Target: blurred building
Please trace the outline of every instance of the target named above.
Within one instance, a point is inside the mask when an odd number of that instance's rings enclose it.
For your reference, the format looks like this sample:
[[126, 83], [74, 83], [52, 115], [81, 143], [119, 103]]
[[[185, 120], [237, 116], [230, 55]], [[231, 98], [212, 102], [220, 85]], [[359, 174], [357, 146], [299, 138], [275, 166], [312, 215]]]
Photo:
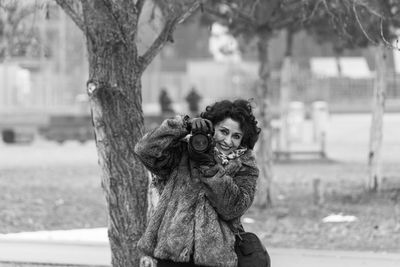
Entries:
[[[223, 98], [257, 98], [255, 88], [258, 76], [257, 46], [255, 42], [251, 42], [242, 52], [242, 61], [231, 61], [223, 62], [214, 60], [213, 56], [209, 49], [210, 28], [204, 27], [194, 20], [178, 27], [174, 35], [175, 42], [169, 45], [163, 50], [143, 77], [143, 98], [146, 111], [158, 112], [154, 103], [160, 87], [166, 87], [177, 105], [176, 111], [185, 111], [184, 97], [192, 86], [196, 86], [203, 95], [202, 106], [209, 104], [212, 100]], [[375, 70], [374, 53], [374, 48], [350, 50], [344, 50], [336, 64], [337, 55], [330, 43], [319, 44], [304, 32], [300, 32], [294, 35], [292, 57], [292, 76], [294, 88], [290, 91], [290, 100], [304, 102], [309, 109], [313, 101], [325, 101], [329, 103], [332, 112], [370, 112]], [[277, 109], [279, 104], [280, 90], [280, 72], [285, 53], [285, 34], [282, 32], [275, 35], [269, 46], [269, 63], [271, 67], [271, 81], [272, 101], [273, 109]], [[395, 60], [389, 56], [387, 76], [388, 85], [387, 94], [387, 111], [400, 111], [400, 76], [395, 71]]]
[[[9, 47], [10, 51], [0, 64], [0, 131], [3, 141], [11, 143], [20, 141], [29, 143], [38, 132], [40, 128], [48, 125], [52, 116], [86, 116], [89, 110], [87, 103], [83, 101], [81, 96], [85, 94], [88, 69], [85, 42], [82, 34], [62, 10], [54, 3], [50, 3], [34, 11], [30, 16], [26, 16], [21, 24], [28, 24], [26, 35], [32, 36], [26, 46], [16, 49]], [[24, 2], [17, 2], [22, 5], [28, 4]]]
[[52, 110], [52, 112], [70, 111], [73, 107], [77, 106], [77, 97], [81, 94], [85, 92], [85, 85], [87, 78], [88, 68], [85, 44], [82, 33], [76, 27], [63, 11], [62, 11], [54, 4], [45, 9], [37, 9], [32, 30], [35, 36], [32, 41], [37, 43], [39, 51], [33, 54], [28, 53], [15, 57], [9, 57], [0, 66], [0, 80], [1, 88], [0, 93], [3, 97], [0, 98], [0, 102], [1, 110], [7, 110], [24, 111], [28, 112], [33, 110]]
[[[85, 99], [85, 88], [88, 77], [88, 66], [84, 36], [71, 20], [56, 4], [52, 3], [45, 9], [38, 11], [36, 18], [39, 54], [10, 58], [0, 66], [0, 110], [25, 110], [31, 113], [31, 110], [45, 110], [53, 112], [82, 112], [82, 103]], [[256, 87], [258, 75], [257, 47], [253, 41], [241, 52], [240, 60], [226, 61], [216, 61], [210, 51], [210, 28], [199, 23], [197, 17], [193, 17], [183, 25], [179, 25], [174, 33], [174, 43], [167, 44], [145, 72], [142, 78], [142, 96], [145, 113], [159, 113], [158, 98], [161, 88], [166, 88], [173, 101], [174, 109], [178, 112], [187, 112], [185, 97], [194, 85], [202, 97], [201, 107], [219, 98], [256, 98]], [[295, 88], [291, 90], [291, 100], [309, 103], [322, 99], [333, 105], [332, 112], [336, 102], [345, 111], [347, 106], [351, 109], [358, 100], [361, 110], [367, 110], [372, 91], [373, 78], [369, 77], [351, 77], [344, 75], [316, 75], [313, 65], [317, 59], [331, 62], [335, 54], [330, 44], [318, 44], [303, 32], [295, 35], [293, 43], [293, 76]], [[285, 51], [285, 34], [277, 33], [270, 43], [271, 88], [273, 105], [277, 106], [280, 92], [280, 71]], [[155, 10], [145, 7], [143, 17], [139, 23], [139, 52], [144, 53], [154, 39], [161, 24], [160, 14], [155, 11], [155, 20], [149, 21], [147, 17]], [[373, 76], [375, 68], [372, 49], [361, 49], [352, 51], [344, 51], [342, 61], [357, 58], [363, 62], [363, 68], [367, 68]], [[388, 76], [389, 86], [387, 94], [390, 101], [400, 98], [398, 74], [394, 71], [395, 61], [390, 57]], [[343, 99], [349, 103], [344, 106]], [[344, 68], [351, 65], [345, 63]]]

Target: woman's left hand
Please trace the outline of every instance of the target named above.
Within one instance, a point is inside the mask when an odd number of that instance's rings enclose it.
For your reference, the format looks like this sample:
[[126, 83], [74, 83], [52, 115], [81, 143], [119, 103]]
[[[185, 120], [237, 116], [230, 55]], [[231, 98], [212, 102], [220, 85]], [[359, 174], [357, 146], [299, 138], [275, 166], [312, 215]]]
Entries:
[[221, 165], [217, 164], [213, 165], [215, 166], [205, 165], [200, 165], [199, 168], [200, 173], [206, 178], [209, 178], [215, 176], [218, 172], [223, 170], [223, 167]]
[[237, 173], [242, 166], [242, 164], [240, 160], [236, 159], [232, 160], [231, 159], [225, 168], [225, 172], [229, 175], [233, 175]]
[[215, 176], [219, 171], [222, 175], [223, 174], [233, 175], [237, 173], [242, 166], [241, 162], [240, 161], [236, 159], [237, 160], [231, 160], [224, 168], [221, 164], [216, 164], [213, 166], [204, 165], [200, 165], [199, 168], [200, 172], [206, 177], [204, 178], [209, 178]]

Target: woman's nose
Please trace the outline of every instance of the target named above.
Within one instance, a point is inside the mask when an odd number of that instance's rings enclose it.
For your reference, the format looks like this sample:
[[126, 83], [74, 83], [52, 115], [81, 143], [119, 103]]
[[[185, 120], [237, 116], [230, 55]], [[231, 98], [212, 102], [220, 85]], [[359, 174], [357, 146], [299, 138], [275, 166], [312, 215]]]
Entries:
[[231, 145], [232, 141], [232, 140], [231, 136], [226, 136], [224, 140], [225, 143], [229, 145]]

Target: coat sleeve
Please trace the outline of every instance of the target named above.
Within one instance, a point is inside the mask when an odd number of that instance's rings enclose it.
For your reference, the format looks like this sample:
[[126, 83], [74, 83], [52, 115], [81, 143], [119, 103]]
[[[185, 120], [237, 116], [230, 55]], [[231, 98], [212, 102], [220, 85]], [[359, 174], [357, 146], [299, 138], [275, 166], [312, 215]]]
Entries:
[[225, 169], [221, 167], [216, 174], [209, 178], [205, 177], [201, 178], [205, 186], [205, 195], [221, 217], [223, 219], [228, 221], [236, 218], [242, 216], [251, 205], [253, 201], [255, 193], [257, 180], [259, 175], [259, 171], [254, 160], [254, 162], [250, 164], [244, 163], [237, 167], [240, 168], [235, 174], [229, 174], [229, 170], [231, 163]]
[[172, 171], [179, 163], [183, 150], [184, 143], [180, 140], [188, 134], [185, 121], [182, 116], [177, 116], [174, 118], [164, 120], [160, 126], [146, 134], [142, 138], [135, 146], [135, 153], [148, 170], [160, 177], [168, 177]]

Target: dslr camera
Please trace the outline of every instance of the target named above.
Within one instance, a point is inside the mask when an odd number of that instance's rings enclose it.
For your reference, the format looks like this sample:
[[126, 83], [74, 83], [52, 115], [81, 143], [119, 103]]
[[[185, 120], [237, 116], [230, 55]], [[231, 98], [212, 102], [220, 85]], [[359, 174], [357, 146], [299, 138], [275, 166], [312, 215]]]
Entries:
[[190, 158], [196, 162], [206, 164], [213, 161], [213, 152], [215, 145], [213, 137], [214, 132], [212, 128], [207, 131], [198, 128], [196, 129], [192, 129], [190, 137], [188, 141], [188, 150]]
[[209, 153], [213, 147], [214, 145], [213, 136], [212, 138], [211, 134], [207, 134], [202, 132], [195, 132], [197, 133], [192, 133], [192, 134], [189, 139], [188, 145], [189, 147], [189, 151], [192, 151], [196, 153]]

